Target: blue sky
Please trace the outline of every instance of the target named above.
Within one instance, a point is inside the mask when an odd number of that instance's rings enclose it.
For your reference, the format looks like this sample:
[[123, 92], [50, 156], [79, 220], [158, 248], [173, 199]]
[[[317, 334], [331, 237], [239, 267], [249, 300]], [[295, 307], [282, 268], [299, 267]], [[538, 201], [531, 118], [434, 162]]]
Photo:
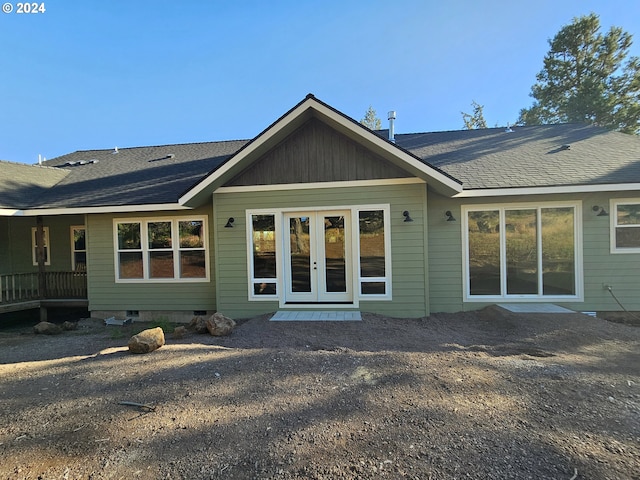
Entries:
[[11, 14], [0, 13], [0, 159], [28, 163], [37, 163], [38, 154], [51, 158], [77, 150], [252, 138], [310, 93], [359, 121], [371, 104], [385, 124], [388, 110], [397, 110], [396, 133], [462, 129], [461, 111], [470, 112], [473, 99], [484, 106], [484, 115], [490, 127], [516, 121], [520, 109], [531, 105], [530, 90], [552, 37], [575, 17], [596, 12], [605, 31], [615, 25], [634, 35], [633, 55], [640, 56], [640, 3], [636, 0], [540, 0], [535, 2], [480, 0], [307, 1], [73, 0], [45, 0], [45, 13], [16, 14], [17, 1]]

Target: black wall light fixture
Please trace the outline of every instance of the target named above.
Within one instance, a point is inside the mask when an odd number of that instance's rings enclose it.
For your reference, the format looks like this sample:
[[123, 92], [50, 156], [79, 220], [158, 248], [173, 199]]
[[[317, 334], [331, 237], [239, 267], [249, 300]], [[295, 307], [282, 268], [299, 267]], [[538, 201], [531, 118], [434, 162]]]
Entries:
[[445, 213], [446, 218], [447, 216], [447, 221], [450, 222], [456, 221], [456, 220], [453, 215], [451, 211], [447, 210]]
[[406, 210], [404, 211], [403, 211], [402, 215], [405, 217], [404, 222], [413, 222], [413, 220], [410, 216], [409, 212]]
[[225, 226], [225, 228], [233, 228], [233, 224], [235, 220], [233, 217], [229, 217], [229, 218]]
[[600, 212], [596, 214], [598, 215], [596, 216], [607, 216], [609, 215], [604, 208], [596, 205], [595, 204], [592, 208], [593, 211], [596, 212]]

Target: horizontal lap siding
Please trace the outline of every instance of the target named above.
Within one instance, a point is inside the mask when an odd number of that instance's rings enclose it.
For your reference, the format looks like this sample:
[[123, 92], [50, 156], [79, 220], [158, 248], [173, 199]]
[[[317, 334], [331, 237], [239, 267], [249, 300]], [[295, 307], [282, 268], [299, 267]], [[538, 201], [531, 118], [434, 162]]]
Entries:
[[[610, 217], [599, 217], [591, 210], [594, 205], [603, 206], [611, 214], [609, 204], [610, 198], [634, 198], [633, 193], [624, 192], [615, 195], [603, 194], [564, 195], [517, 197], [470, 199], [447, 199], [431, 192], [428, 197], [429, 227], [429, 277], [431, 312], [456, 311], [477, 309], [489, 304], [478, 302], [462, 302], [463, 259], [461, 206], [475, 204], [542, 203], [558, 201], [582, 201], [582, 243], [584, 294], [584, 302], [553, 302], [571, 309], [582, 311], [597, 311], [620, 310], [619, 306], [607, 291], [603, 289], [603, 282], [612, 285], [614, 292], [628, 310], [640, 311], [640, 254], [610, 254]], [[444, 212], [450, 209], [457, 222], [447, 222]], [[636, 198], [640, 198], [640, 194], [635, 194]]]
[[[424, 266], [426, 261], [425, 254], [424, 227], [425, 185], [421, 184], [301, 190], [217, 194], [214, 197], [215, 224], [217, 228], [216, 245], [218, 256], [217, 273], [219, 310], [226, 314], [245, 317], [275, 311], [278, 307], [278, 301], [248, 301], [246, 227], [246, 210], [275, 208], [349, 207], [353, 205], [374, 204], [391, 204], [391, 224], [390, 229], [392, 248], [392, 279], [393, 301], [360, 300], [360, 310], [406, 317], [424, 316], [427, 309], [425, 294], [426, 288]], [[403, 210], [409, 210], [414, 222], [404, 223]], [[235, 219], [234, 228], [223, 228], [230, 216]]]
[[[88, 281], [90, 310], [146, 310], [153, 311], [180, 310], [184, 311], [199, 310], [215, 310], [213, 221], [211, 215], [211, 207], [208, 205], [197, 210], [134, 215], [128, 214], [119, 214], [89, 215], [87, 229], [88, 257]], [[207, 217], [209, 240], [208, 252], [210, 264], [209, 281], [196, 282], [138, 283], [115, 283], [113, 218], [142, 218], [159, 217], [163, 218], [186, 217], [190, 216]]]

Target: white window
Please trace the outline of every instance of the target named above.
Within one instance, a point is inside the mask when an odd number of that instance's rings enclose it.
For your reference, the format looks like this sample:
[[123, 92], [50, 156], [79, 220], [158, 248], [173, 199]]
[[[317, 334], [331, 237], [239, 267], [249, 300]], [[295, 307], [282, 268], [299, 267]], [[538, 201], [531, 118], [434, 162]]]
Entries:
[[581, 258], [579, 246], [579, 205], [563, 203], [539, 205], [526, 204], [502, 206], [476, 206], [463, 208], [465, 243], [465, 301], [480, 301], [484, 299], [527, 299], [544, 298], [577, 299], [581, 298]]
[[364, 298], [383, 297], [390, 298], [390, 250], [388, 229], [389, 221], [389, 209], [360, 209], [358, 213], [358, 268], [359, 290], [360, 296]]
[[[45, 265], [50, 265], [51, 263], [50, 253], [49, 232], [49, 227], [44, 226], [43, 229], [43, 244]], [[37, 249], [38, 249], [37, 237], [36, 233], [37, 231], [37, 227], [32, 227], [32, 262], [34, 266], [38, 265]]]
[[84, 226], [71, 226], [71, 251], [72, 271], [86, 271], [86, 230]]
[[611, 249], [612, 253], [640, 253], [640, 199], [622, 199], [611, 201]]
[[204, 218], [192, 218], [157, 219], [128, 219], [114, 220], [114, 230], [116, 277], [118, 281], [143, 281], [203, 280], [208, 279], [208, 265], [206, 223]]
[[250, 247], [249, 258], [249, 264], [250, 298], [256, 300], [278, 298], [277, 242], [280, 241], [276, 231], [276, 215], [273, 213], [249, 214], [249, 243]]

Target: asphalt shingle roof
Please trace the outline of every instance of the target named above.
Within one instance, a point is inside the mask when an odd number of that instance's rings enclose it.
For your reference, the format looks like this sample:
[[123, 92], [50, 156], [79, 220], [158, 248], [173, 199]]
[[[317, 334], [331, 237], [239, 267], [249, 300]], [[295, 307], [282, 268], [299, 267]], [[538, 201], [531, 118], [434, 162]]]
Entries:
[[[566, 124], [549, 126], [515, 127], [508, 133], [502, 128], [407, 134], [396, 134], [396, 144], [424, 161], [461, 181], [465, 190], [528, 187], [640, 183], [640, 137], [591, 126]], [[0, 206], [19, 208], [38, 208], [110, 206], [176, 203], [181, 195], [222, 164], [250, 140], [231, 141], [125, 148], [119, 149], [78, 151], [44, 162], [45, 168], [0, 161]]]

